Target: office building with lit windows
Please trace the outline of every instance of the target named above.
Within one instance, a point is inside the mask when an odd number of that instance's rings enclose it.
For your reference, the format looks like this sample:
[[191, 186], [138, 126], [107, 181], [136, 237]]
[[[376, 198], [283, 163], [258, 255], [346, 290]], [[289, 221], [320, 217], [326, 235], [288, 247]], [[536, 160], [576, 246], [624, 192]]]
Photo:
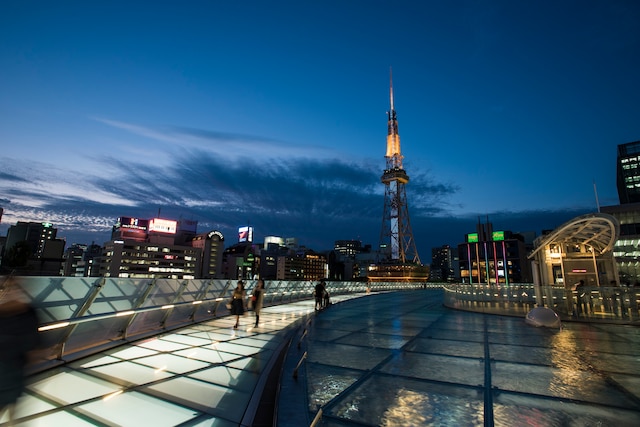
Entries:
[[452, 280], [455, 275], [453, 269], [454, 252], [449, 245], [445, 245], [436, 248], [432, 248], [432, 261], [430, 267], [430, 281], [445, 281]]
[[618, 145], [617, 164], [617, 187], [619, 199], [621, 204], [636, 203], [640, 202], [640, 141], [632, 142]]
[[222, 278], [222, 263], [224, 247], [224, 235], [219, 231], [215, 230], [210, 232], [196, 235], [191, 241], [191, 245], [195, 248], [200, 249], [201, 253], [200, 262], [199, 262], [196, 276], [199, 278]]
[[355, 255], [363, 251], [362, 242], [358, 240], [337, 240], [334, 244], [334, 251], [343, 257], [355, 258]]
[[600, 207], [600, 212], [610, 214], [620, 223], [620, 233], [614, 245], [613, 254], [616, 262], [618, 279], [621, 284], [640, 284], [640, 141], [617, 145], [617, 169], [616, 180], [620, 205]]
[[614, 245], [613, 252], [617, 267], [620, 284], [640, 284], [640, 203], [627, 203], [618, 205], [601, 207], [600, 212], [609, 214], [618, 220], [620, 227], [620, 234]]
[[277, 280], [309, 280], [313, 281], [326, 278], [328, 274], [328, 264], [325, 256], [314, 252], [309, 249], [303, 253], [298, 253], [295, 255], [278, 256], [277, 267]]
[[102, 247], [95, 244], [88, 245], [75, 243], [66, 249], [64, 253], [63, 276], [72, 277], [83, 277], [98, 276], [98, 268], [97, 263], [94, 263], [94, 259], [99, 258], [102, 254]]
[[179, 222], [159, 218], [145, 219], [126, 217], [120, 217], [112, 229], [112, 239], [104, 244], [102, 257], [100, 258], [99, 275], [105, 277], [140, 278], [192, 279], [200, 277], [202, 263], [202, 249], [184, 244], [175, 244], [177, 235], [179, 243], [182, 243], [184, 234], [178, 228]]
[[57, 276], [61, 274], [65, 241], [56, 237], [57, 229], [49, 222], [25, 222], [19, 221], [8, 229], [2, 263], [2, 267], [18, 275]]

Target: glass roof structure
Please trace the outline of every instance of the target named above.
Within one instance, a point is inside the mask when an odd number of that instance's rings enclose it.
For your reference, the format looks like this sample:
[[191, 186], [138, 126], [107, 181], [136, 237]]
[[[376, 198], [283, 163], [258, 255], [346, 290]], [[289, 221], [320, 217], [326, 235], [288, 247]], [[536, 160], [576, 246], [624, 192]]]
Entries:
[[543, 249], [548, 245], [553, 243], [570, 244], [582, 244], [591, 246], [600, 254], [612, 251], [615, 243], [619, 236], [620, 232], [620, 226], [617, 220], [612, 216], [608, 214], [598, 213], [593, 213], [580, 216], [569, 221], [558, 227], [551, 233], [539, 237], [535, 243], [536, 248], [527, 258], [532, 259], [537, 252]]

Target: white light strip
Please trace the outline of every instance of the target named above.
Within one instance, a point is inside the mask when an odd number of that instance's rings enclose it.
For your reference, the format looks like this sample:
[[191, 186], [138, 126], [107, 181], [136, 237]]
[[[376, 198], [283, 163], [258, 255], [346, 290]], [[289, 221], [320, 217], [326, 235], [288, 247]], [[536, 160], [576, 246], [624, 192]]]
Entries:
[[105, 401], [109, 400], [114, 397], [118, 395], [123, 393], [123, 390], [119, 390], [117, 391], [105, 396], [103, 399], [103, 401]]
[[135, 311], [131, 310], [127, 311], [118, 312], [116, 313], [116, 317], [125, 316], [130, 315], [135, 313]]
[[168, 305], [164, 305], [160, 308], [163, 309], [167, 309], [174, 308], [174, 305], [172, 304]]
[[63, 322], [55, 324], [40, 327], [39, 326], [38, 331], [43, 331], [61, 328], [68, 326], [71, 323], [69, 322]]

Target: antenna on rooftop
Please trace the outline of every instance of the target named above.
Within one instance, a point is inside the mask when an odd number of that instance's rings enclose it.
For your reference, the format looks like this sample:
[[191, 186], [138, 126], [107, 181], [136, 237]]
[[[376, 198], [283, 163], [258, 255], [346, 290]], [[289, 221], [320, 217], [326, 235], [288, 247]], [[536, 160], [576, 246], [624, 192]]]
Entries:
[[595, 197], [597, 209], [597, 212], [600, 213], [600, 207], [598, 197], [597, 189], [595, 180], [594, 179], [593, 184]]

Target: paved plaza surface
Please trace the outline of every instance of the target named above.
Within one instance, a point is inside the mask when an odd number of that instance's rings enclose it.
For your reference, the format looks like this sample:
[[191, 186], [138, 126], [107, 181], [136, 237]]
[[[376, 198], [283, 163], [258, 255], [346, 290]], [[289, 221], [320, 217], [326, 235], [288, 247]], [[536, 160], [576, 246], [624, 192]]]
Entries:
[[300, 349], [291, 349], [287, 363], [289, 369], [301, 352], [307, 351], [306, 361], [300, 369], [297, 380], [285, 375], [278, 413], [278, 426], [309, 425], [321, 408], [323, 426], [584, 426], [640, 426], [640, 329], [636, 326], [566, 322], [561, 329], [536, 328], [526, 324], [523, 318], [492, 315], [453, 310], [443, 307], [441, 290], [384, 293], [347, 301], [318, 314], [309, 326], [308, 335]]
[[[16, 426], [207, 426], [270, 425], [274, 407], [278, 426], [309, 426], [315, 418], [322, 426], [522, 426], [640, 426], [640, 328], [628, 325], [564, 323], [561, 331], [528, 326], [522, 317], [508, 317], [452, 310], [442, 306], [442, 290], [421, 290], [333, 297], [331, 307], [315, 313], [312, 299], [265, 308], [256, 327], [251, 313], [241, 318], [241, 328], [234, 330], [232, 317], [219, 318], [106, 351], [30, 377], [28, 387], [18, 405]], [[274, 388], [276, 373], [282, 377], [281, 389]], [[7, 425], [6, 414], [0, 417], [0, 425]], [[280, 365], [278, 355], [285, 355]]]

